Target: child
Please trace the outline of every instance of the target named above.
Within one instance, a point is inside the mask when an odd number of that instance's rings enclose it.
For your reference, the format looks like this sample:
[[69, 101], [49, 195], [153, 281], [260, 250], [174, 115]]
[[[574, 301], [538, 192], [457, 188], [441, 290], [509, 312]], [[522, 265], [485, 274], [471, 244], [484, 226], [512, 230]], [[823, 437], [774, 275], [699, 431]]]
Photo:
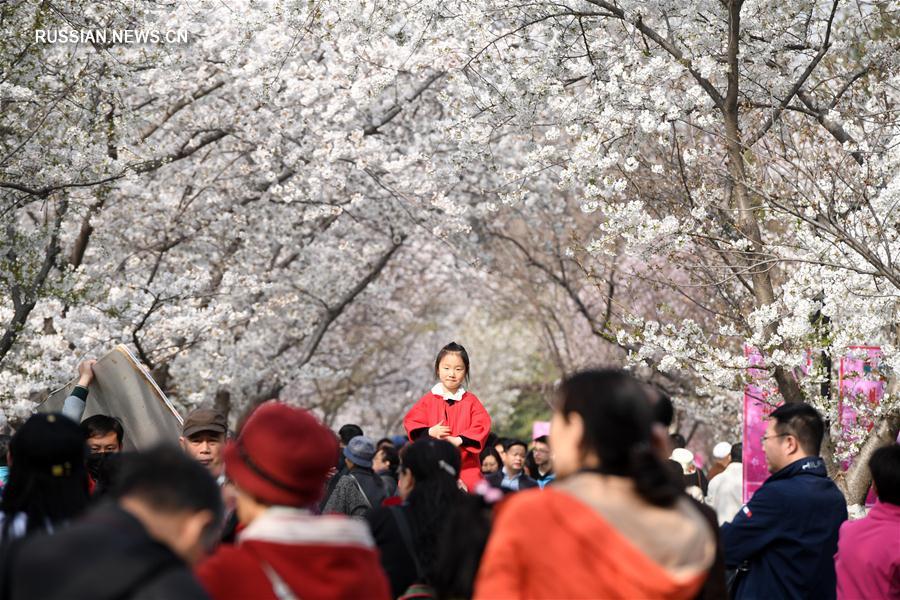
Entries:
[[457, 447], [461, 455], [461, 467], [460, 478], [470, 492], [481, 478], [481, 468], [479, 456], [491, 428], [491, 419], [481, 403], [476, 396], [462, 387], [463, 382], [469, 382], [469, 357], [463, 346], [452, 342], [439, 351], [435, 364], [435, 375], [440, 381], [414, 405], [404, 419], [404, 426], [411, 441], [426, 436], [445, 440]]

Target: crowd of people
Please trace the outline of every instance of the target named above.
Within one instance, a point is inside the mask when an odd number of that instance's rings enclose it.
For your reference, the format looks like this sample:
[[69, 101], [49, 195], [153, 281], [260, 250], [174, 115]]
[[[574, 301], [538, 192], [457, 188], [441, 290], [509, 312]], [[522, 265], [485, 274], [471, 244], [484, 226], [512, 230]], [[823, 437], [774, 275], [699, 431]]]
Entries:
[[441, 350], [433, 366], [437, 383], [412, 407], [404, 420], [405, 435], [373, 440], [358, 425], [346, 424], [335, 434], [309, 412], [276, 400], [257, 405], [232, 435], [225, 414], [205, 407], [186, 414], [178, 443], [122, 453], [126, 431], [114, 415], [95, 415], [83, 420], [93, 375], [90, 360], [80, 365], [79, 380], [60, 413], [35, 414], [0, 444], [6, 462], [0, 507], [0, 599], [129, 598], [142, 599], [459, 598], [900, 598], [900, 445], [875, 451], [869, 462], [878, 501], [864, 520], [847, 521], [846, 502], [819, 458], [825, 424], [814, 407], [787, 403], [771, 412], [761, 443], [770, 476], [745, 505], [741, 497], [741, 444], [718, 444], [708, 474], [698, 468], [682, 437], [669, 434], [674, 408], [666, 395], [619, 369], [589, 370], [566, 377], [556, 392], [550, 435], [527, 441], [493, 435], [489, 413], [466, 386], [471, 367], [465, 348], [452, 342]]

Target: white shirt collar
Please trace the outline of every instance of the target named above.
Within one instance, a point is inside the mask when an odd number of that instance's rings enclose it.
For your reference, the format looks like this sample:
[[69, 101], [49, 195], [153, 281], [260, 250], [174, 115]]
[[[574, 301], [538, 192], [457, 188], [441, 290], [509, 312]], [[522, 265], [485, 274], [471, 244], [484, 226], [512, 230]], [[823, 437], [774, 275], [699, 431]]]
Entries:
[[466, 391], [461, 385], [455, 394], [450, 394], [444, 387], [442, 383], [438, 382], [431, 390], [432, 393], [445, 399], [446, 400], [460, 401], [465, 393]]

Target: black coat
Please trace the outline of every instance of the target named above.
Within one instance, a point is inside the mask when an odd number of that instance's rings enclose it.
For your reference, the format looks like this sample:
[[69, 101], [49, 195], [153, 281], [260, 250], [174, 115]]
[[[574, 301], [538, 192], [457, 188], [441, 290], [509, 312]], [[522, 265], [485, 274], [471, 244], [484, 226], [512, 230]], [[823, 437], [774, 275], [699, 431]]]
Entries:
[[371, 468], [359, 467], [355, 467], [350, 470], [350, 474], [355, 478], [366, 497], [372, 507], [376, 507], [380, 506], [387, 496], [386, 486], [382, 478], [374, 472]]
[[731, 521], [722, 525], [720, 529], [725, 555], [725, 568], [735, 569], [747, 560], [750, 570], [739, 579], [735, 596], [740, 599], [773, 598], [803, 598], [832, 599], [836, 597], [836, 577], [833, 557], [837, 550], [840, 526], [847, 518], [847, 506], [844, 496], [827, 474], [824, 461], [819, 457], [805, 457], [794, 462], [770, 476]]
[[701, 511], [716, 539], [716, 550], [714, 562], [709, 571], [708, 576], [697, 596], [697, 600], [712, 600], [728, 598], [724, 558], [724, 552], [720, 536], [717, 514], [713, 509], [689, 496], [687, 496], [691, 503]]
[[[407, 511], [407, 507], [375, 507], [365, 515], [379, 551], [382, 567], [387, 575], [391, 586], [392, 597], [396, 598], [418, 579], [415, 564], [407, 545], [402, 536], [396, 518], [392, 513], [392, 508]], [[411, 521], [407, 518], [413, 538], [415, 535]]]
[[[508, 488], [502, 488], [501, 484], [504, 476], [503, 470], [502, 469], [494, 473], [488, 474], [485, 478], [486, 480], [492, 487], [499, 488], [506, 490]], [[519, 491], [532, 488], [539, 487], [536, 481], [527, 475], [523, 471], [518, 481], [519, 483]]]
[[43, 535], [27, 540], [16, 549], [9, 570], [11, 580], [7, 582], [11, 600], [60, 600], [79, 599], [102, 600], [208, 600], [208, 596], [194, 577], [187, 564], [166, 546], [150, 537], [143, 525], [132, 515], [115, 505], [107, 504], [99, 507], [74, 524], [54, 535]]

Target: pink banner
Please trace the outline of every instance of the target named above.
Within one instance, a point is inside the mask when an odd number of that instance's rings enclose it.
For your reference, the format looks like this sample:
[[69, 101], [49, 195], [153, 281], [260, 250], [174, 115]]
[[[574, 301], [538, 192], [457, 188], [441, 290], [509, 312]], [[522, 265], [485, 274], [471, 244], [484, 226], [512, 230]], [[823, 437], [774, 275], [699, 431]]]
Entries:
[[743, 502], [748, 502], [751, 496], [769, 476], [760, 439], [765, 433], [767, 416], [776, 407], [769, 403], [769, 397], [776, 394], [776, 389], [769, 379], [767, 371], [763, 368], [763, 358], [755, 348], [745, 347], [745, 356], [751, 366], [748, 370], [750, 379], [744, 390], [743, 414], [743, 448], [742, 453], [743, 475]]
[[[842, 428], [841, 439], [837, 442], [840, 448], [857, 441], [860, 431], [868, 431], [873, 427], [875, 420], [875, 411], [885, 392], [885, 382], [880, 370], [881, 348], [873, 346], [853, 346], [848, 349], [848, 355], [840, 359], [838, 373], [838, 412]], [[769, 476], [760, 439], [765, 433], [767, 416], [776, 408], [769, 399], [778, 393], [765, 368], [763, 357], [755, 348], [745, 347], [745, 354], [749, 363], [749, 383], [745, 386], [743, 412], [743, 472], [744, 476], [743, 499], [745, 503]], [[865, 503], [871, 506], [875, 500], [874, 494], [870, 491]], [[852, 461], [844, 461], [841, 466], [844, 471], [849, 467]]]

